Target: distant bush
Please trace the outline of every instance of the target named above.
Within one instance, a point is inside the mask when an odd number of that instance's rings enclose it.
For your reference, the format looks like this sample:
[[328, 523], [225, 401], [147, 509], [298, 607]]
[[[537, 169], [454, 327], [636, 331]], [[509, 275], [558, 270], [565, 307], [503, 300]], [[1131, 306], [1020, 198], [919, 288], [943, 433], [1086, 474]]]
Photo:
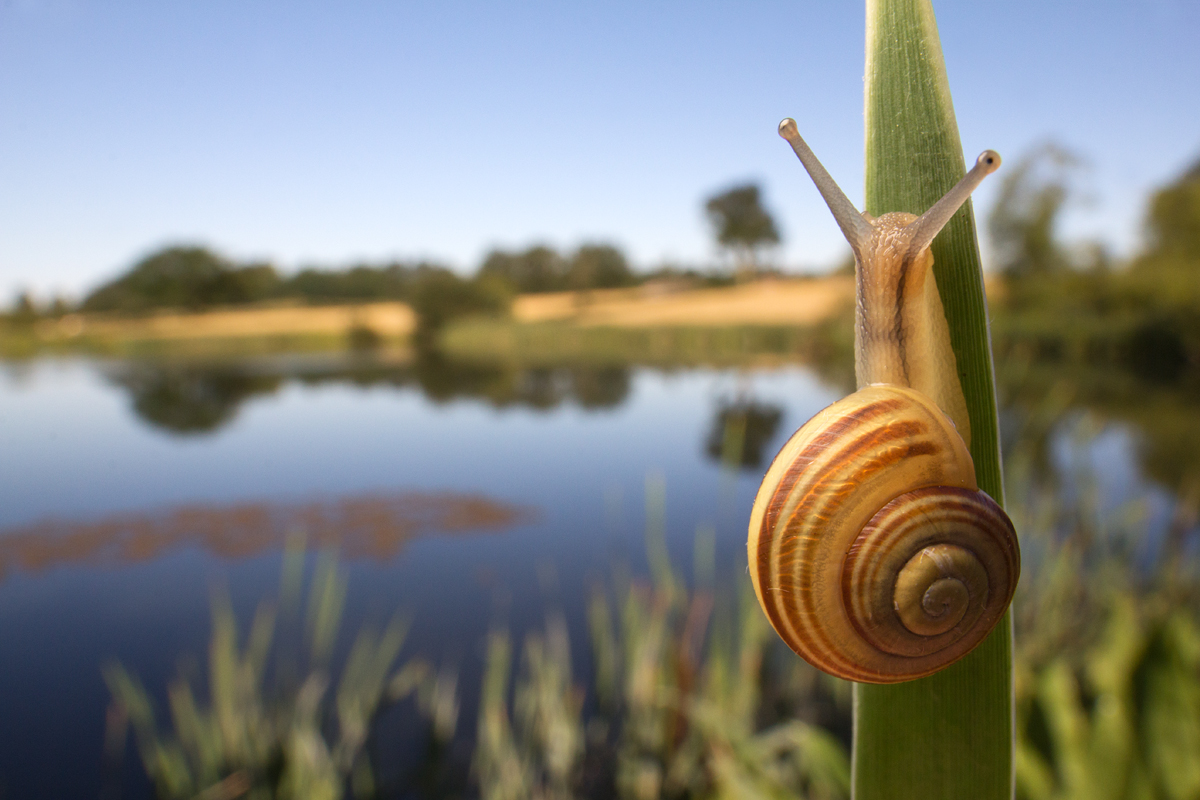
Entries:
[[346, 269], [305, 268], [290, 276], [280, 274], [272, 265], [261, 263], [239, 264], [204, 247], [172, 246], [148, 255], [122, 275], [91, 292], [80, 305], [81, 310], [138, 313], [167, 308], [197, 311], [215, 306], [237, 305], [289, 298], [313, 304], [382, 301], [400, 301], [423, 305], [433, 330], [451, 316], [507, 306], [512, 293], [621, 287], [638, 282], [621, 250], [609, 244], [585, 244], [567, 258], [547, 246], [534, 246], [522, 252], [493, 251], [485, 258], [472, 282], [455, 277], [445, 266], [426, 262], [392, 262], [380, 265], [358, 264]]
[[20, 292], [15, 300], [7, 316], [7, 321], [12, 324], [20, 326], [30, 326], [37, 320], [38, 313], [31, 297], [28, 292]]
[[238, 264], [205, 248], [176, 246], [164, 249], [144, 258], [123, 275], [93, 291], [82, 303], [81, 310], [135, 313], [165, 308], [196, 310], [222, 305], [236, 305], [290, 297], [314, 304], [365, 301], [407, 301], [423, 275], [446, 270], [441, 266], [423, 262], [412, 264], [393, 262], [377, 266], [361, 264], [345, 269], [306, 268], [291, 276], [281, 276], [272, 265], [259, 263]]
[[[1055, 238], [1055, 219], [1069, 196], [1067, 180], [1059, 174], [1074, 163], [1052, 147], [1021, 161], [1005, 183], [991, 221], [1006, 285], [996, 314], [997, 348], [1001, 354], [1019, 345], [1042, 360], [1077, 361], [1095, 367], [1119, 367], [1146, 383], [1191, 382], [1200, 377], [1200, 163], [1151, 196], [1146, 219], [1147, 248], [1128, 263], [1114, 262], [1097, 246], [1084, 250], [1085, 259], [1074, 258]], [[1049, 170], [1051, 178], [1039, 177], [1037, 170]]]

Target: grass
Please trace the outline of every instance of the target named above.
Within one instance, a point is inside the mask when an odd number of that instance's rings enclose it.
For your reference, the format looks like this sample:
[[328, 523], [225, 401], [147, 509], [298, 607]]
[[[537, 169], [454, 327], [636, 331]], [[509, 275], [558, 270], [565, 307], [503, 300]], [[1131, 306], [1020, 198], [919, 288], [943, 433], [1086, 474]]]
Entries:
[[812, 328], [754, 326], [634, 328], [630, 327], [581, 327], [569, 323], [553, 322], [523, 324], [506, 321], [478, 320], [460, 323], [447, 331], [441, 343], [447, 357], [480, 359], [528, 364], [585, 363], [686, 366], [691, 365], [770, 365], [784, 363], [850, 363], [852, 332], [844, 316]]
[[[375, 793], [374, 773], [365, 749], [373, 721], [383, 706], [409, 694], [430, 680], [431, 671], [424, 662], [412, 660], [396, 668], [407, 625], [397, 616], [382, 630], [361, 629], [334, 682], [331, 660], [340, 625], [346, 589], [346, 578], [332, 557], [321, 558], [308, 591], [301, 650], [271, 664], [278, 615], [275, 603], [260, 603], [243, 645], [229, 601], [219, 594], [213, 601], [213, 632], [209, 651], [207, 692], [200, 696], [186, 678], [180, 677], [168, 688], [171, 732], [160, 731], [150, 696], [138, 679], [114, 661], [103, 672], [113, 697], [106, 737], [110, 750], [124, 751], [125, 727], [132, 726], [141, 761], [160, 798], [292, 798], [308, 800], [333, 800], [344, 796], [348, 787], [356, 798]], [[298, 620], [302, 597], [303, 548], [292, 545], [285, 556], [280, 603], [284, 625]], [[273, 665], [275, 680], [267, 683]]]
[[[666, 560], [660, 492], [653, 483], [649, 486], [647, 544], [654, 580], [631, 580], [618, 573], [609, 586], [594, 587], [587, 615], [594, 677], [590, 692], [573, 683], [567, 624], [560, 614], [550, 613], [544, 630], [526, 637], [520, 673], [512, 680], [514, 656], [507, 632], [497, 631], [490, 638], [474, 765], [483, 799], [617, 797], [645, 800], [663, 797], [757, 798], [800, 796], [817, 799], [846, 797], [849, 789], [849, 760], [841, 742], [815, 722], [830, 705], [847, 714], [848, 687], [793, 658], [777, 659], [778, 644], [745, 580], [718, 603], [702, 536], [692, 587]], [[592, 714], [582, 714], [585, 698], [592, 698]]]

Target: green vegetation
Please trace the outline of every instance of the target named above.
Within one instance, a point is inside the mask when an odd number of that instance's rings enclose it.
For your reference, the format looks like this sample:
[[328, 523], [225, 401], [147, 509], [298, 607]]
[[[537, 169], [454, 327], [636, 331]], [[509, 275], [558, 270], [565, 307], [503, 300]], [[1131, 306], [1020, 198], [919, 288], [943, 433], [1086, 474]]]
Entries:
[[[1200, 561], [1186, 543], [1187, 530], [1193, 527], [1200, 495], [1187, 491], [1180, 496], [1172, 523], [1159, 541], [1147, 534], [1147, 510], [1137, 501], [1116, 509], [1097, 487], [1096, 476], [1085, 462], [1077, 462], [1059, 484], [1045, 475], [1042, 428], [1049, 419], [1061, 424], [1062, 388], [1045, 394], [1014, 431], [1016, 446], [1010, 449], [1006, 473], [1010, 512], [1022, 537], [1023, 575], [1012, 612], [1015, 621], [1016, 759], [1018, 797], [1037, 800], [1200, 797]], [[1067, 432], [1084, 451], [1102, 430], [1098, 417], [1085, 413]]]
[[392, 263], [379, 266], [356, 265], [344, 270], [305, 268], [282, 282], [275, 296], [297, 298], [312, 304], [390, 300], [405, 300], [409, 298], [416, 283], [426, 274], [436, 274], [445, 269], [437, 265], [421, 263], [414, 265]]
[[571, 677], [567, 629], [561, 616], [550, 615], [544, 631], [526, 637], [521, 671], [512, 688], [511, 712], [508, 700], [513, 662], [511, 642], [505, 632], [492, 633], [489, 644], [474, 763], [484, 800], [604, 796], [648, 800], [667, 797], [734, 798], [805, 797], [817, 800], [847, 796], [850, 764], [842, 743], [815, 721], [836, 714], [844, 719], [849, 699], [846, 688], [795, 659], [778, 659], [772, 633], [747, 585], [738, 598], [724, 597], [715, 615], [712, 589], [688, 591], [669, 567], [651, 583], [622, 581], [613, 593], [597, 589], [588, 608], [595, 675], [593, 692], [599, 710], [587, 720], [581, 712], [583, 698]]
[[455, 274], [444, 267], [427, 263], [408, 264], [392, 263], [379, 266], [357, 265], [344, 270], [303, 269], [292, 276], [282, 276], [272, 264], [239, 264], [201, 247], [169, 247], [140, 260], [126, 273], [90, 293], [80, 304], [80, 311], [135, 314], [164, 309], [197, 311], [217, 307], [234, 306], [290, 299], [316, 304], [394, 300], [410, 300], [423, 283]]
[[501, 279], [518, 292], [523, 293], [610, 288], [632, 285], [637, 282], [623, 253], [612, 245], [598, 244], [583, 245], [568, 258], [545, 246], [534, 246], [522, 252], [510, 252], [495, 250], [488, 254], [479, 269], [479, 276]]
[[[426, 663], [414, 660], [394, 669], [405, 637], [405, 623], [395, 617], [381, 633], [364, 626], [357, 637], [334, 685], [331, 659], [340, 624], [346, 589], [345, 577], [333, 559], [322, 557], [310, 588], [303, 632], [304, 652], [272, 665], [272, 644], [276, 638], [276, 608], [266, 601], [259, 606], [244, 645], [240, 646], [237, 624], [227, 599], [218, 596], [213, 605], [213, 632], [209, 651], [207, 700], [199, 699], [187, 679], [180, 676], [168, 689], [171, 733], [160, 732], [150, 697], [139, 681], [116, 662], [103, 670], [114, 701], [106, 737], [110, 749], [124, 750], [127, 726], [132, 726], [141, 761], [160, 798], [232, 797], [331, 800], [342, 797], [348, 785], [357, 797], [373, 794], [375, 777], [366, 748], [374, 720], [383, 706], [422, 688], [426, 695], [436, 694], [437, 682]], [[280, 601], [283, 613], [281, 637], [294, 632], [302, 599], [303, 548], [292, 546], [285, 557]]]
[[[191, 311], [285, 300], [317, 304], [394, 300], [411, 302], [421, 295], [449, 291], [459, 298], [476, 279], [461, 278], [444, 266], [425, 262], [414, 263], [360, 264], [337, 270], [308, 267], [288, 276], [267, 263], [237, 263], [204, 247], [171, 246], [146, 256], [119, 277], [95, 289], [79, 303], [78, 311], [137, 314], [166, 309]], [[599, 289], [626, 286], [636, 282], [623, 253], [609, 244], [586, 244], [567, 257], [543, 245], [518, 253], [492, 251], [478, 268], [477, 279], [483, 284], [479, 293], [499, 297], [520, 292]], [[30, 324], [41, 316], [60, 316], [71, 309], [60, 299], [45, 309], [37, 309], [28, 294], [20, 294], [7, 317], [9, 324]], [[451, 277], [459, 281], [450, 291]]]
[[996, 252], [997, 268], [1008, 277], [1018, 279], [1044, 275], [1059, 271], [1067, 266], [1066, 255], [1057, 243], [1055, 223], [1069, 196], [1069, 180], [1080, 165], [1079, 158], [1057, 145], [1048, 142], [1011, 164], [1005, 164], [1001, 179], [1001, 190], [988, 222]]
[[1150, 384], [1200, 384], [1200, 163], [1151, 197], [1146, 224], [1147, 248], [1127, 265], [1112, 264], [1099, 247], [1084, 248], [1086, 260], [1076, 264], [1052, 233], [1059, 212], [1072, 193], [1069, 182], [1059, 174], [1034, 180], [1040, 161], [1059, 158], [1057, 149], [1034, 153], [1008, 177], [1001, 203], [992, 213], [992, 226], [998, 245], [1005, 254], [1006, 299], [997, 306], [996, 333], [1004, 354], [1028, 349], [1038, 360], [1072, 366], [1079, 370], [1119, 368]]
[[853, 383], [853, 332], [848, 320], [840, 319], [808, 329], [784, 326], [664, 327], [660, 328], [606, 327], [584, 328], [561, 322], [519, 324], [502, 320], [470, 319], [448, 328], [442, 339], [442, 349], [449, 357], [506, 363], [543, 365], [584, 364], [658, 365], [662, 366], [771, 364], [799, 362], [816, 365], [835, 379], [847, 375]]
[[447, 323], [457, 318], [471, 316], [500, 316], [506, 314], [512, 301], [508, 286], [504, 282], [486, 275], [474, 280], [464, 280], [450, 271], [429, 274], [418, 283], [410, 299], [410, 303], [418, 318], [416, 340], [418, 347], [428, 349], [437, 345], [437, 338]]
[[175, 308], [195, 310], [218, 305], [233, 305], [254, 302], [271, 297], [278, 289], [280, 280], [272, 266], [260, 264], [239, 266], [201, 247], [171, 247], [144, 258], [118, 279], [102, 286], [87, 296], [81, 305], [81, 311], [98, 311], [141, 312], [159, 308]]

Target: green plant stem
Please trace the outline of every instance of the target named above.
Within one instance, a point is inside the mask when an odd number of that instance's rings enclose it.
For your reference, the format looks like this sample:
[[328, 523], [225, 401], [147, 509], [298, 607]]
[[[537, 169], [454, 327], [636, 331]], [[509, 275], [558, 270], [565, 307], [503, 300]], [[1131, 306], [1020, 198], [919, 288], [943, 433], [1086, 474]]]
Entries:
[[[944, 671], [920, 680], [891, 686], [856, 685], [853, 784], [856, 800], [915, 798], [1007, 798], [1012, 796], [1012, 628], [1008, 614], [974, 652]], [[965, 165], [934, 16], [929, 0], [867, 0], [866, 127], [866, 210], [875, 216], [890, 211], [924, 212], [965, 174]], [[995, 394], [985, 299], [973, 215], [968, 202], [933, 243], [934, 271], [946, 314], [971, 423], [971, 451], [981, 489], [1003, 504]]]

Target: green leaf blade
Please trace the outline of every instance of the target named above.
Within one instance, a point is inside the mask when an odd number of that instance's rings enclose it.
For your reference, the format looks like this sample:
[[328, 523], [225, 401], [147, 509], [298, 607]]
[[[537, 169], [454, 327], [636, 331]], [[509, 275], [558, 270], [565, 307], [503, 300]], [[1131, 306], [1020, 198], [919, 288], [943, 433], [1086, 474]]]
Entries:
[[[892, 686], [856, 685], [853, 781], [856, 800], [916, 798], [1011, 798], [1013, 790], [1012, 630], [1007, 614], [985, 642], [960, 662], [928, 678]], [[932, 7], [927, 0], [867, 0], [866, 119], [866, 210], [874, 215], [895, 211], [922, 214], [965, 174], [965, 164]], [[946, 314], [971, 423], [971, 450], [980, 487], [1003, 505], [995, 393], [985, 296], [973, 213], [968, 202], [933, 243], [934, 272]]]

